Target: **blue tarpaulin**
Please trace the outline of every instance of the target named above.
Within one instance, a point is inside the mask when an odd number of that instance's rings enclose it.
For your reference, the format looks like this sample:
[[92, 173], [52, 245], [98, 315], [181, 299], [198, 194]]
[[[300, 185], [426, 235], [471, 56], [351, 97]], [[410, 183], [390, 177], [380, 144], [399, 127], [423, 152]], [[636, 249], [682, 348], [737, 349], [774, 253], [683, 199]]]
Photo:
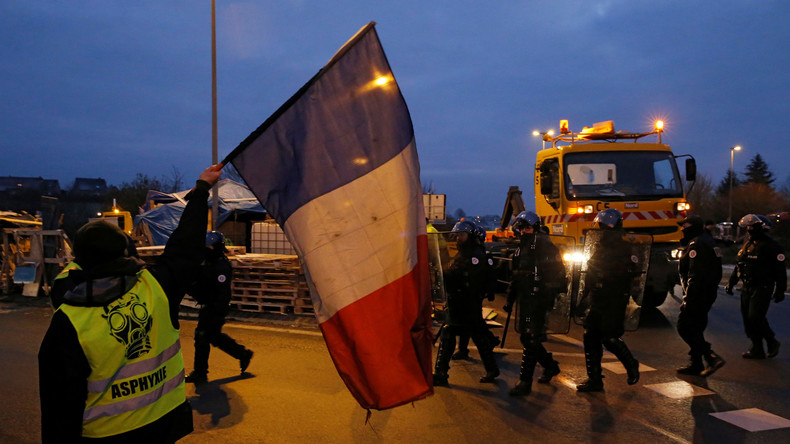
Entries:
[[[151, 234], [153, 245], [164, 245], [177, 226], [186, 203], [184, 197], [190, 190], [169, 194], [152, 190], [148, 192], [143, 213], [135, 216], [134, 221], [135, 226], [142, 222], [147, 225]], [[218, 190], [219, 198], [217, 226], [219, 226], [233, 215], [237, 216], [254, 215], [264, 216], [266, 212], [252, 192], [244, 185], [228, 179], [218, 181]], [[151, 202], [157, 206], [151, 208]], [[211, 205], [211, 195], [208, 203]]]

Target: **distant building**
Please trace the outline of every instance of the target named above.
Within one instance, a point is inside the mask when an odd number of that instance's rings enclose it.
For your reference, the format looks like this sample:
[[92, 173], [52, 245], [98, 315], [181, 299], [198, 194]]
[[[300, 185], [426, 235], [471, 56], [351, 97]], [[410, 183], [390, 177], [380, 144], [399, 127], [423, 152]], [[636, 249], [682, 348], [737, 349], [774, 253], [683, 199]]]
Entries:
[[76, 178], [73, 186], [71, 190], [71, 195], [74, 197], [89, 198], [100, 198], [104, 197], [107, 191], [107, 185], [105, 179], [101, 178]]
[[6, 196], [12, 196], [25, 193], [35, 192], [41, 195], [57, 197], [61, 194], [61, 189], [57, 180], [49, 179], [44, 179], [41, 177], [24, 177], [0, 176], [0, 192], [6, 193]]

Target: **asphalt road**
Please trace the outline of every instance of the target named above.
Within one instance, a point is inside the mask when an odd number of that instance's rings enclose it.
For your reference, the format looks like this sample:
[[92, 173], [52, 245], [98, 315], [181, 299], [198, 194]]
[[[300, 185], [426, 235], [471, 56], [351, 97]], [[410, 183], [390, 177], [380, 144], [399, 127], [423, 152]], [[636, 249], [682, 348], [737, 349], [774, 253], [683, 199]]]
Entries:
[[[784, 346], [777, 358], [760, 361], [743, 360], [739, 355], [749, 346], [742, 330], [737, 297], [720, 293], [709, 320], [708, 339], [728, 363], [711, 378], [678, 377], [673, 369], [685, 363], [687, 349], [674, 330], [679, 302], [671, 298], [658, 310], [645, 314], [639, 331], [626, 333], [624, 339], [644, 366], [640, 383], [628, 387], [620, 365], [608, 352], [603, 361], [613, 365], [604, 371], [605, 393], [578, 394], [574, 386], [585, 378], [581, 328], [575, 325], [567, 335], [552, 335], [546, 345], [560, 363], [562, 373], [548, 385], [534, 383], [532, 395], [522, 399], [512, 398], [507, 393], [518, 377], [520, 357], [517, 335], [510, 331], [507, 348], [496, 352], [503, 373], [497, 384], [481, 384], [477, 380], [484, 370], [474, 349], [471, 361], [452, 361], [449, 388], [437, 387], [434, 397], [387, 411], [374, 411], [366, 425], [366, 412], [357, 405], [338, 377], [318, 330], [313, 326], [292, 327], [283, 323], [233, 322], [224, 331], [255, 351], [248, 378], [238, 375], [238, 362], [213, 348], [210, 363], [210, 383], [187, 389], [194, 411], [195, 431], [180, 443], [294, 443], [311, 442], [334, 443], [494, 442], [587, 443], [790, 443], [790, 381], [790, 329], [786, 321], [790, 312], [790, 302], [772, 305], [768, 317]], [[18, 298], [0, 303], [0, 443], [39, 443], [39, 415], [36, 353], [51, 316], [51, 308], [40, 303], [31, 304]], [[777, 415], [774, 423], [785, 428], [752, 432], [712, 415], [740, 410]], [[191, 369], [194, 320], [183, 320], [182, 339], [187, 368]], [[501, 311], [501, 299], [490, 305]]]

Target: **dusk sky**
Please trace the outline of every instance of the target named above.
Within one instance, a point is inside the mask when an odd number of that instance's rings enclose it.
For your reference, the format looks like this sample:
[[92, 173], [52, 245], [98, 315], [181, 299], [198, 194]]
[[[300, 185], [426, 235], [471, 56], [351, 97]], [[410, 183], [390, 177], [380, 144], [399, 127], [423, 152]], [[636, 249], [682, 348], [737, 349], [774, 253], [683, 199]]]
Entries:
[[[648, 132], [657, 117], [667, 122], [663, 140], [678, 154], [694, 154], [700, 171], [718, 184], [730, 166], [730, 146], [744, 146], [735, 156], [735, 171], [741, 174], [749, 160], [760, 153], [782, 187], [790, 183], [790, 166], [784, 134], [790, 130], [790, 4], [787, 0], [731, 1], [636, 1], [632, 0], [472, 1], [217, 1], [219, 157], [224, 157], [310, 79], [356, 31], [372, 20], [412, 116], [424, 186], [431, 184], [437, 193], [447, 194], [448, 214], [461, 207], [469, 214], [501, 214], [509, 185], [520, 185], [528, 208], [534, 208], [532, 185], [535, 155], [542, 142], [531, 131], [557, 129], [559, 119], [568, 119], [572, 130], [613, 119], [617, 130]], [[171, 176], [175, 167], [190, 184], [211, 161], [211, 0], [72, 1], [4, 0], [0, 4], [0, 176], [43, 176], [68, 187], [75, 177], [100, 177], [117, 186], [141, 173], [158, 178]]]

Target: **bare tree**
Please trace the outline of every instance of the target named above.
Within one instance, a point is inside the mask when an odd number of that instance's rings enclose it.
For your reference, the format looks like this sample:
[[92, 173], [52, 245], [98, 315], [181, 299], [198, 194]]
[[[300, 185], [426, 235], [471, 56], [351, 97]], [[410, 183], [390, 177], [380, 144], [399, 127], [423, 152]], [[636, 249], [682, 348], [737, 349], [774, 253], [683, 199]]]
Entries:
[[691, 205], [691, 212], [705, 219], [722, 220], [722, 214], [719, 208], [721, 200], [719, 196], [715, 193], [715, 188], [710, 177], [704, 174], [698, 173], [694, 186], [687, 196], [688, 201]]
[[168, 192], [174, 193], [180, 191], [184, 188], [184, 175], [179, 171], [175, 165], [171, 165], [171, 169], [170, 176], [163, 180], [163, 184], [167, 184], [169, 189]]

